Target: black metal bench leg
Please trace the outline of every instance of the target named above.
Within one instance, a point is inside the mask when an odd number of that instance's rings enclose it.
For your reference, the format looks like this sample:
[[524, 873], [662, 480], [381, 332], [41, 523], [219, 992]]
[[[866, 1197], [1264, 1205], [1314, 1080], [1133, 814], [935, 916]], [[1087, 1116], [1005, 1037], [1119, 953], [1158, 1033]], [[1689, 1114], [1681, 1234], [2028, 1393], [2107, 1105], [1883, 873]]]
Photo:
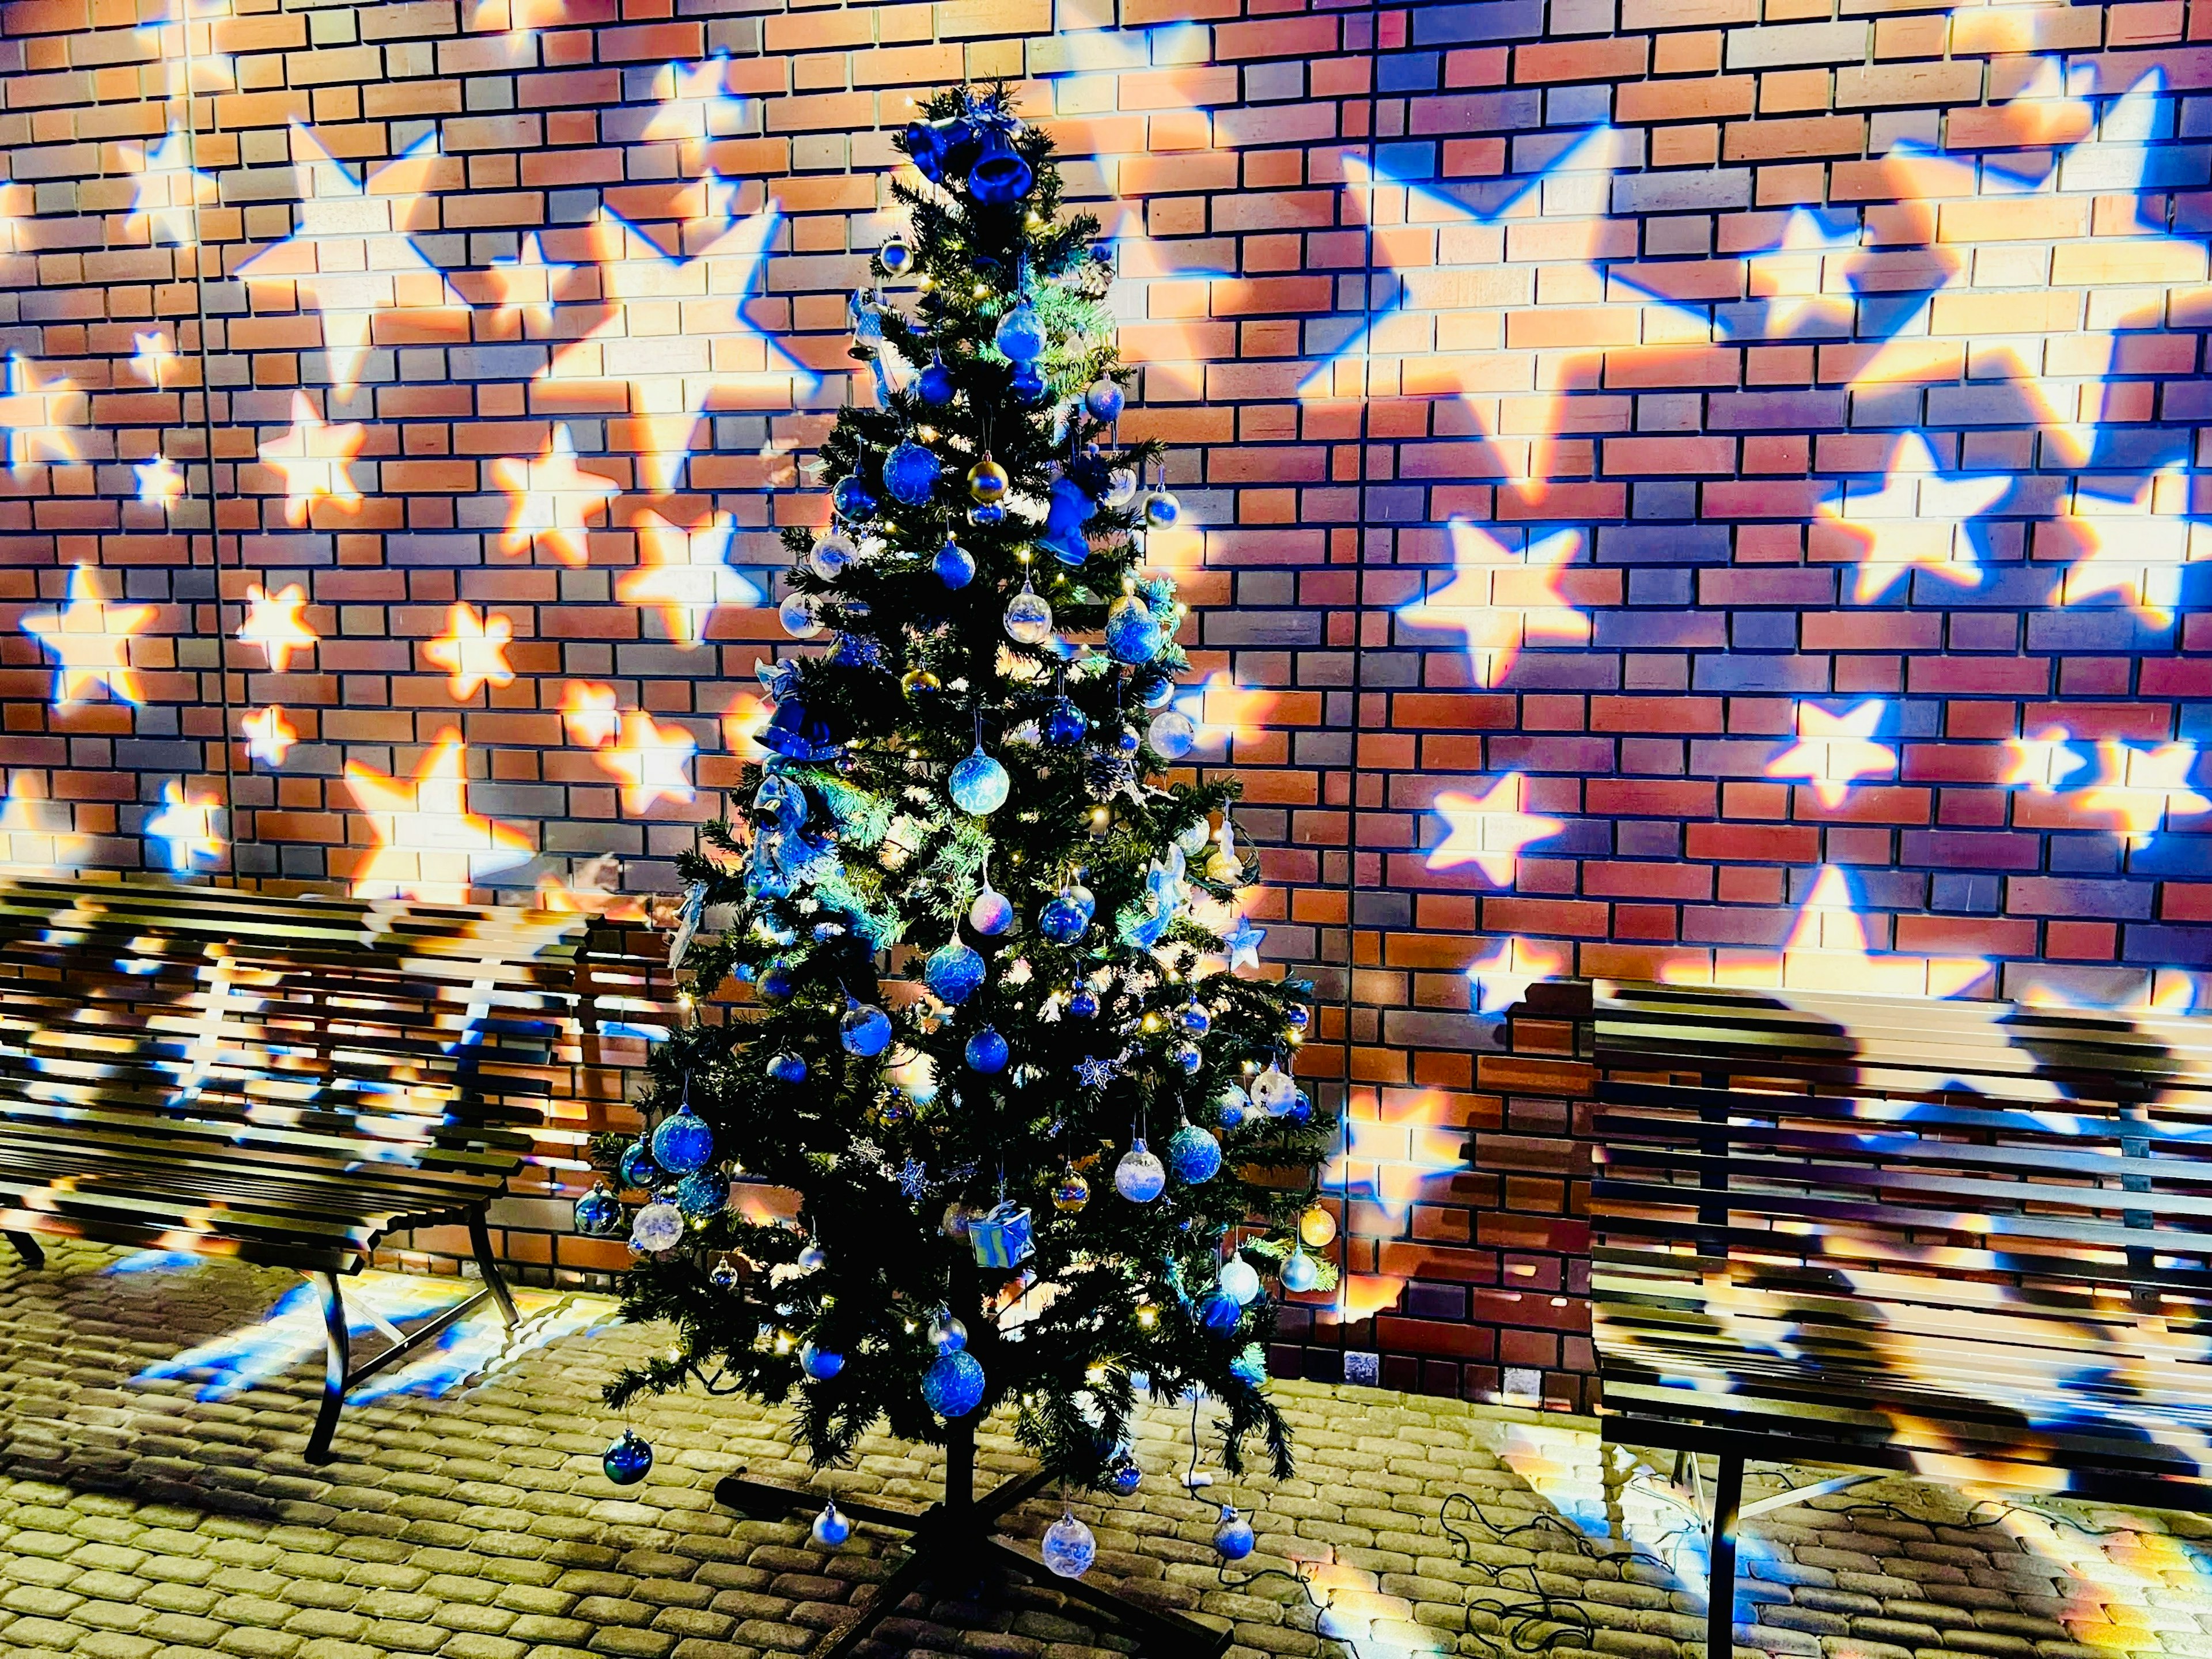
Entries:
[[1710, 1534], [1709, 1616], [1706, 1649], [1707, 1659], [1733, 1659], [1733, 1618], [1737, 1560], [1737, 1528], [1743, 1481], [1743, 1458], [1725, 1453], [1719, 1457]]
[[511, 1295], [492, 1253], [485, 1217], [482, 1210], [471, 1213], [469, 1224], [473, 1252], [486, 1288], [490, 1291], [505, 1325], [511, 1328], [518, 1322], [519, 1316]]
[[10, 1231], [3, 1235], [25, 1267], [34, 1271], [41, 1269], [46, 1266], [45, 1252], [31, 1234]]
[[337, 1273], [326, 1271], [313, 1275], [321, 1299], [326, 1340], [325, 1380], [323, 1395], [306, 1453], [307, 1462], [319, 1464], [333, 1460], [331, 1446], [349, 1382], [349, 1328]]

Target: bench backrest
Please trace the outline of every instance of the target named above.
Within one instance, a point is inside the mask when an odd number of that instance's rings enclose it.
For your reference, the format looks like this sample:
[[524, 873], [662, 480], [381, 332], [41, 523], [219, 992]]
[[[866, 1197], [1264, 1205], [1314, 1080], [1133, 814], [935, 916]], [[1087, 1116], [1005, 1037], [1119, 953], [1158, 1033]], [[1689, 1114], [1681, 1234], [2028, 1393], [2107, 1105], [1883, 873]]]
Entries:
[[1597, 981], [1589, 1010], [1598, 1072], [1593, 1281], [1607, 1409], [1764, 1433], [1788, 1422], [1811, 1442], [1905, 1445], [1919, 1462], [2006, 1460], [2201, 1478], [2181, 1424], [2212, 1418], [2212, 1343], [2202, 1334], [2212, 1298], [2212, 1037], [2201, 1020], [1978, 1003]]
[[578, 953], [588, 919], [517, 909], [300, 896], [149, 882], [0, 875], [0, 1133], [21, 1141], [76, 1139], [109, 1149], [168, 1149], [179, 1158], [275, 1171], [404, 1170], [429, 1184], [494, 1189], [532, 1152], [556, 1061], [574, 1050]]

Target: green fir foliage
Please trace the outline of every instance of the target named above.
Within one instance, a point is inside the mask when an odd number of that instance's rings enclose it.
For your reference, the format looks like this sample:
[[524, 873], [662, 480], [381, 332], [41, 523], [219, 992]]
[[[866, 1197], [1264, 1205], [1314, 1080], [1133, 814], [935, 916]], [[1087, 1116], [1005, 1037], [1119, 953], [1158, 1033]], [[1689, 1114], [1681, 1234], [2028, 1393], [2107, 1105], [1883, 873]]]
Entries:
[[[1227, 973], [1217, 922], [1258, 871], [1225, 849], [1233, 780], [1168, 781], [1146, 723], [1184, 659], [1172, 584], [1143, 569], [1144, 496], [1127, 488], [1158, 456], [1085, 410], [1087, 386], [1133, 377], [1115, 356], [1093, 218], [1062, 213], [1048, 137], [1012, 119], [1005, 88], [937, 94], [922, 113], [939, 131], [1000, 124], [1036, 173], [1026, 197], [994, 206], [969, 193], [957, 134], [943, 184], [899, 180], [915, 258], [901, 286], [884, 267], [883, 344], [905, 369], [885, 407], [846, 409], [822, 446], [825, 488], [857, 477], [880, 504], [841, 527], [858, 552], [842, 569], [812, 557], [818, 533], [790, 529], [790, 592], [811, 596], [823, 632], [769, 675], [776, 756], [741, 781], [742, 822], [714, 824], [683, 866], [707, 923], [683, 965], [701, 1015], [654, 1053], [647, 1116], [658, 1121], [686, 1097], [713, 1129], [716, 1171], [795, 1194], [795, 1226], [750, 1203], [690, 1219], [677, 1249], [641, 1255], [625, 1278], [625, 1311], [674, 1327], [675, 1349], [611, 1385], [609, 1401], [691, 1384], [796, 1403], [799, 1438], [817, 1466], [846, 1459], [870, 1428], [941, 1443], [947, 1427], [923, 1400], [933, 1315], [957, 1316], [988, 1382], [980, 1413], [1012, 1401], [1021, 1437], [1062, 1477], [1096, 1481], [1121, 1454], [1139, 1380], [1170, 1397], [1197, 1387], [1218, 1402], [1228, 1467], [1256, 1434], [1279, 1476], [1290, 1469], [1287, 1430], [1257, 1376], [1280, 1290], [1273, 1284], [1224, 1331], [1206, 1328], [1206, 1299], [1228, 1247], [1271, 1276], [1289, 1250], [1334, 1125], [1317, 1109], [1237, 1114], [1241, 1086], [1279, 1058], [1288, 1070], [1305, 986]], [[1160, 1156], [1184, 1123], [1212, 1132], [1226, 1152], [1220, 1172], [1140, 1204], [1116, 1193], [1114, 1169], [1140, 1133]], [[1015, 1271], [982, 1266], [961, 1224], [1005, 1200], [1030, 1212], [1036, 1252]], [[1024, 300], [1045, 328], [1044, 396], [1018, 402], [994, 331]], [[1011, 775], [1007, 804], [977, 817], [948, 799], [948, 773], [978, 744]], [[1056, 481], [1099, 502], [1082, 528], [1089, 555], [1072, 566], [1036, 543]], [[985, 959], [983, 983], [956, 1007], [926, 989], [923, 963], [956, 934]], [[1163, 639], [1150, 661], [1117, 661], [1100, 640], [1111, 604], [1146, 605]], [[884, 458], [902, 441], [926, 445], [942, 469], [926, 501], [901, 502], [884, 483]], [[1054, 609], [1054, 637], [1036, 646], [1010, 639], [1002, 616], [1027, 577]], [[988, 457], [1012, 477], [1003, 520], [973, 522], [968, 474]], [[1039, 927], [1045, 907], [1077, 883], [1095, 900], [1087, 931], [1056, 943]], [[883, 1009], [894, 1033], [880, 1055], [848, 1053], [839, 1024], [853, 1007]], [[965, 920], [986, 880], [1012, 903], [1012, 930], [986, 938]], [[968, 1068], [965, 1045], [986, 1026], [1005, 1039], [1011, 1060], [995, 1074]], [[975, 579], [954, 589], [932, 567], [948, 538], [973, 556]], [[1082, 740], [1051, 742], [1044, 729], [1062, 696], [1088, 720]], [[952, 376], [951, 400], [925, 404], [914, 373], [935, 360]], [[803, 1344], [845, 1357], [834, 1377], [807, 1378], [798, 1357]]]

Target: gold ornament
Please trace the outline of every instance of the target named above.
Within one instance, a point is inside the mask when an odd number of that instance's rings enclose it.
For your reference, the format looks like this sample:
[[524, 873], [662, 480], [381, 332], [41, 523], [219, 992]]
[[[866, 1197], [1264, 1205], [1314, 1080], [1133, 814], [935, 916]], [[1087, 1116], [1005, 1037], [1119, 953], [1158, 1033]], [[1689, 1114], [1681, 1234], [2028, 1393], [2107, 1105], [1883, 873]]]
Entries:
[[1297, 1231], [1303, 1244], [1314, 1249], [1324, 1248], [1334, 1240], [1339, 1228], [1334, 1212], [1316, 1203], [1303, 1212], [1298, 1219]]
[[1055, 1208], [1066, 1213], [1073, 1214], [1080, 1212], [1090, 1200], [1090, 1186], [1081, 1175], [1070, 1168], [1053, 1192], [1053, 1201]]
[[972, 498], [980, 504], [996, 503], [1005, 496], [1010, 488], [1011, 480], [1006, 470], [987, 455], [967, 473], [967, 480]]
[[926, 669], [918, 667], [907, 672], [901, 678], [902, 690], [909, 697], [937, 691], [942, 688], [939, 678]]

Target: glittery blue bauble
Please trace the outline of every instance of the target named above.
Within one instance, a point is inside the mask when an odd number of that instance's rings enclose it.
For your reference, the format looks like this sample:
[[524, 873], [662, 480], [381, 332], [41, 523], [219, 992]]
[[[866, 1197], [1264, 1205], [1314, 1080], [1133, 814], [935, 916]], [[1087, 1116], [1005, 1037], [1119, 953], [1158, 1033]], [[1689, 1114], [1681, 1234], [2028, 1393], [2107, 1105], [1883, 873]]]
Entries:
[[1205, 1035], [1211, 1028], [1211, 1016], [1204, 1007], [1194, 1003], [1182, 1010], [1180, 1018], [1184, 1029], [1194, 1035]]
[[574, 1207], [574, 1220], [577, 1231], [587, 1236], [602, 1236], [612, 1233], [620, 1224], [623, 1208], [614, 1194], [602, 1182], [598, 1184], [577, 1200]]
[[858, 476], [849, 476], [837, 482], [832, 491], [832, 507], [839, 515], [850, 520], [865, 520], [874, 514], [879, 503], [875, 495]]
[[729, 1182], [726, 1176], [704, 1169], [685, 1176], [677, 1186], [674, 1195], [675, 1206], [688, 1218], [706, 1218], [720, 1213], [728, 1203]]
[[1176, 1177], [1189, 1185], [1209, 1181], [1220, 1170], [1223, 1161], [1221, 1149], [1213, 1136], [1200, 1126], [1186, 1124], [1176, 1131], [1167, 1144], [1167, 1161]]
[[713, 1154], [713, 1136], [710, 1127], [686, 1103], [672, 1115], [664, 1120], [653, 1132], [651, 1144], [653, 1160], [663, 1169], [678, 1175], [687, 1175], [705, 1166]]
[[1100, 1010], [1097, 994], [1088, 986], [1079, 986], [1068, 997], [1066, 1012], [1073, 1017], [1086, 1019], [1095, 1018]]
[[949, 538], [934, 556], [932, 569], [948, 589], [957, 591], [967, 586], [974, 578], [976, 567], [973, 556]]
[[1044, 329], [1034, 309], [1025, 300], [1000, 320], [993, 339], [999, 350], [1011, 362], [1018, 365], [1030, 363], [1042, 355], [1047, 344]]
[[926, 404], [940, 406], [950, 402], [956, 394], [957, 388], [953, 376], [940, 361], [934, 361], [921, 371], [915, 383], [917, 396]]
[[1109, 422], [1118, 419], [1125, 406], [1125, 395], [1121, 387], [1111, 380], [1102, 379], [1091, 386], [1086, 392], [1085, 400], [1086, 408], [1094, 418], [1103, 422]]
[[799, 1361], [802, 1370], [809, 1378], [817, 1381], [825, 1381], [835, 1377], [843, 1368], [846, 1360], [842, 1353], [823, 1350], [810, 1341], [803, 1345], [799, 1352]]
[[892, 1030], [890, 1021], [881, 1009], [872, 1005], [855, 1004], [849, 1007], [840, 1021], [841, 1042], [848, 1052], [861, 1058], [872, 1058], [882, 1054], [891, 1040]]
[[998, 502], [978, 503], [969, 509], [968, 517], [970, 523], [981, 526], [995, 526], [1006, 518], [1006, 509], [1003, 504]]
[[1310, 1121], [1312, 1111], [1310, 1100], [1301, 1092], [1293, 1100], [1283, 1115], [1291, 1122], [1302, 1124]]
[[1302, 1031], [1307, 1028], [1310, 1020], [1310, 1011], [1304, 1005], [1293, 1005], [1285, 1011], [1285, 1018], [1287, 1025], [1292, 1031]]
[[982, 1074], [994, 1074], [1004, 1069], [1009, 1057], [1009, 1047], [1005, 1038], [991, 1028], [986, 1027], [969, 1038], [964, 1049], [966, 1063], [970, 1069]]
[[940, 1355], [924, 1373], [920, 1388], [926, 1403], [939, 1414], [950, 1419], [963, 1417], [974, 1411], [982, 1400], [987, 1382], [982, 1367], [973, 1356], [963, 1349]]
[[659, 1186], [665, 1178], [665, 1173], [654, 1161], [647, 1140], [641, 1137], [624, 1149], [619, 1161], [617, 1172], [623, 1185], [627, 1188], [649, 1189]]
[[1033, 402], [1042, 395], [1046, 388], [1045, 377], [1034, 363], [1025, 363], [1018, 368], [1011, 378], [1009, 386], [1010, 394], [1019, 402]]
[[1046, 939], [1056, 944], [1069, 944], [1079, 939], [1088, 927], [1089, 921], [1079, 905], [1063, 896], [1049, 901], [1041, 913], [1038, 923], [1039, 931]]
[[1243, 1121], [1247, 1109], [1242, 1103], [1230, 1103], [1222, 1105], [1219, 1113], [1219, 1122], [1224, 1129], [1237, 1127]]
[[1133, 1462], [1125, 1458], [1113, 1465], [1107, 1473], [1106, 1482], [1110, 1490], [1121, 1496], [1132, 1496], [1138, 1489], [1142, 1480], [1142, 1470]]
[[603, 1469], [607, 1478], [616, 1485], [629, 1486], [641, 1480], [652, 1468], [653, 1458], [653, 1448], [632, 1430], [625, 1428], [620, 1438], [608, 1447], [603, 1456]]
[[885, 486], [895, 499], [908, 506], [927, 503], [935, 489], [941, 471], [938, 458], [927, 447], [906, 440], [895, 447], [884, 461], [883, 471]]
[[771, 1080], [786, 1085], [804, 1084], [809, 1073], [809, 1068], [804, 1058], [794, 1053], [786, 1051], [775, 1055], [768, 1063], [767, 1073]]
[[1116, 732], [1115, 739], [1115, 747], [1125, 756], [1133, 756], [1141, 745], [1141, 739], [1133, 729], [1124, 726]]
[[1161, 645], [1159, 629], [1142, 600], [1131, 594], [1116, 601], [1109, 611], [1105, 630], [1107, 647], [1117, 660], [1132, 665], [1147, 662], [1158, 653]]
[[1241, 1560], [1253, 1551], [1255, 1540], [1251, 1525], [1231, 1507], [1224, 1509], [1223, 1517], [1214, 1535], [1213, 1543], [1218, 1553], [1229, 1560]]
[[977, 750], [953, 767], [947, 788], [951, 800], [963, 811], [976, 816], [988, 815], [1006, 803], [1010, 789], [1010, 779], [1004, 767], [997, 760]]
[[1047, 717], [1043, 732], [1048, 741], [1057, 745], [1067, 745], [1080, 742], [1089, 731], [1090, 721], [1080, 708], [1071, 700], [1063, 696], [1055, 702]]
[[981, 954], [956, 938], [931, 954], [925, 966], [925, 979], [931, 991], [945, 1003], [958, 1005], [975, 991], [985, 978], [986, 965]]
[[1218, 1337], [1224, 1337], [1234, 1333], [1242, 1319], [1243, 1310], [1233, 1297], [1223, 1291], [1216, 1290], [1207, 1294], [1199, 1305], [1198, 1315], [1200, 1324], [1210, 1334]]
[[758, 983], [759, 994], [763, 1000], [772, 1003], [779, 1003], [787, 1000], [793, 994], [794, 987], [793, 977], [787, 965], [779, 962], [771, 963], [761, 975]]
[[1068, 1513], [1048, 1527], [1040, 1543], [1040, 1554], [1045, 1565], [1054, 1575], [1066, 1578], [1079, 1578], [1085, 1575], [1096, 1560], [1097, 1547], [1094, 1534], [1085, 1524]]

